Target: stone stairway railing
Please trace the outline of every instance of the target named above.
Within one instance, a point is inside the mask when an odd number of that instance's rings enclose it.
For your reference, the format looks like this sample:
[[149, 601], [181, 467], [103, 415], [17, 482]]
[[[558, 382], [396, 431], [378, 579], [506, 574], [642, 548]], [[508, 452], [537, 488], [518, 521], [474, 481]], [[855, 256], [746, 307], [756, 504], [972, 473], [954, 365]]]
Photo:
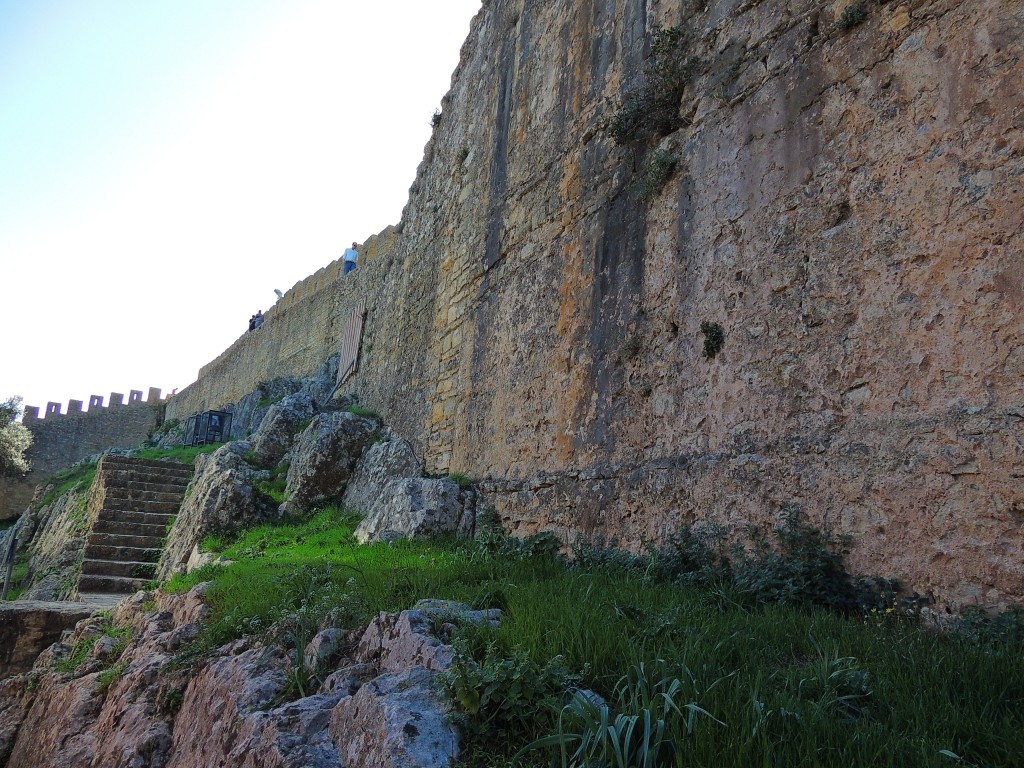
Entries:
[[94, 599], [102, 595], [109, 597], [129, 595], [142, 588], [153, 578], [168, 524], [177, 513], [192, 473], [191, 466], [166, 462], [110, 456], [106, 456], [100, 462], [98, 476], [104, 487], [93, 491], [102, 493], [102, 503], [87, 540], [77, 588], [79, 599], [85, 600]]

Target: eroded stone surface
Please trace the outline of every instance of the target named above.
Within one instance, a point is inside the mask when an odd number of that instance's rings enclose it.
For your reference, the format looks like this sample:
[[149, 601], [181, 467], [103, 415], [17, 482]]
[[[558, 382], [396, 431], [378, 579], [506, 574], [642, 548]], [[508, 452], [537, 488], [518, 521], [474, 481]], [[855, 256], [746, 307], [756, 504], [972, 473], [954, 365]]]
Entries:
[[301, 392], [284, 397], [281, 401], [270, 406], [258, 429], [249, 440], [255, 460], [262, 466], [267, 467], [277, 464], [283, 457], [290, 447], [301, 423], [310, 419], [315, 411], [315, 404], [311, 396]]
[[274, 515], [275, 510], [261, 494], [254, 490], [253, 483], [256, 470], [243, 458], [251, 447], [244, 441], [236, 441], [224, 445], [211, 454], [197, 456], [196, 470], [174, 524], [169, 533], [158, 571], [160, 579], [184, 569], [193, 550], [205, 535], [236, 530], [241, 527], [250, 526]]
[[378, 428], [377, 422], [346, 412], [326, 412], [317, 415], [299, 437], [292, 451], [285, 492], [291, 503], [302, 509], [311, 509], [315, 504], [340, 497], [361, 454]]
[[470, 532], [464, 516], [465, 507], [459, 486], [450, 479], [405, 478], [387, 482], [376, 497], [371, 499], [365, 515], [355, 531], [355, 537], [361, 544], [384, 538], [419, 538], [445, 534], [459, 534], [466, 535]]
[[373, 444], [360, 458], [346, 489], [343, 499], [344, 507], [349, 510], [364, 512], [372, 508], [391, 480], [404, 478], [417, 478], [423, 475], [424, 468], [423, 463], [416, 455], [412, 446], [407, 440], [397, 438]]

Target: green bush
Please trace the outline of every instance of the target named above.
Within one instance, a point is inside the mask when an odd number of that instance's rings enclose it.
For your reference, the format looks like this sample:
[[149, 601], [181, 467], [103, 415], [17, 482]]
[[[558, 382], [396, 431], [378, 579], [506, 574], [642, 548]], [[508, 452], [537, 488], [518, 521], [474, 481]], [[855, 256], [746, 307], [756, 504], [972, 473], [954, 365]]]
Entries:
[[657, 29], [653, 35], [650, 55], [644, 67], [644, 84], [625, 93], [608, 129], [614, 141], [620, 145], [646, 141], [651, 137], [670, 133], [685, 125], [679, 114], [680, 102], [685, 88], [699, 65], [699, 60], [688, 55], [686, 37], [681, 27]]
[[724, 345], [725, 337], [724, 329], [719, 323], [706, 320], [701, 322], [700, 329], [704, 337], [703, 348], [703, 354], [706, 359], [712, 359], [720, 352]]
[[868, 11], [866, 0], [860, 0], [859, 2], [855, 2], [845, 8], [836, 23], [837, 28], [842, 31], [846, 31], [859, 25], [867, 19]]
[[481, 658], [476, 658], [464, 642], [456, 642], [452, 666], [437, 677], [443, 693], [451, 702], [459, 717], [459, 722], [470, 742], [502, 741], [512, 745], [519, 742], [532, 731], [539, 713], [557, 711], [570, 687], [578, 683], [579, 678], [570, 674], [561, 657], [555, 657], [545, 664], [538, 664], [522, 651], [513, 651], [506, 655], [500, 653], [494, 644], [488, 644]]
[[680, 159], [676, 154], [666, 149], [657, 149], [651, 155], [645, 166], [638, 184], [641, 191], [641, 195], [648, 198], [656, 196], [662, 189], [675, 172]]

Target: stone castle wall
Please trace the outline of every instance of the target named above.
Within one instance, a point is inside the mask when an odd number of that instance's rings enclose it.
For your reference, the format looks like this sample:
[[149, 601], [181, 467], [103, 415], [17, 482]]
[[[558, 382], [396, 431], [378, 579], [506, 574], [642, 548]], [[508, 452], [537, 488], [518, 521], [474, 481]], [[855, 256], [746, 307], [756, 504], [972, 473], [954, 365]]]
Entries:
[[32, 469], [25, 478], [0, 478], [0, 521], [20, 515], [31, 499], [34, 488], [55, 472], [68, 467], [89, 456], [110, 448], [127, 448], [137, 446], [149, 436], [161, 421], [165, 402], [160, 397], [160, 389], [150, 388], [148, 400], [143, 400], [141, 391], [131, 390], [128, 404], [123, 404], [123, 394], [112, 393], [109, 406], [103, 407], [102, 397], [93, 396], [89, 411], [82, 411], [82, 401], [70, 400], [67, 413], [61, 413], [61, 404], [49, 403], [44, 418], [39, 418], [39, 407], [25, 406], [23, 424], [32, 434], [33, 442], [28, 454]]
[[[365, 296], [369, 308], [360, 370], [347, 386], [414, 442], [432, 471], [465, 470], [478, 479], [508, 528], [523, 534], [549, 528], [567, 536], [602, 534], [636, 547], [689, 523], [769, 523], [784, 505], [799, 504], [815, 522], [852, 536], [851, 564], [859, 571], [898, 577], [942, 607], [1019, 602], [1024, 596], [1024, 353], [1022, 347], [1024, 177], [1024, 11], [1010, 0], [900, 0], [868, 5], [868, 20], [846, 31], [837, 23], [848, 1], [711, 0], [705, 4], [656, 0], [489, 0], [475, 20], [399, 228], [383, 257], [344, 279], [297, 295], [258, 332], [242, 338], [171, 404], [176, 415], [232, 401], [266, 376], [309, 372], [337, 346], [348, 308]], [[659, 141], [681, 161], [664, 190], [646, 196], [637, 181], [653, 147], [619, 147], [609, 138], [608, 125], [622, 93], [639, 81], [655, 26], [686, 28], [700, 63], [680, 106], [687, 126]], [[723, 326], [726, 345], [713, 360], [702, 355], [704, 320]]]

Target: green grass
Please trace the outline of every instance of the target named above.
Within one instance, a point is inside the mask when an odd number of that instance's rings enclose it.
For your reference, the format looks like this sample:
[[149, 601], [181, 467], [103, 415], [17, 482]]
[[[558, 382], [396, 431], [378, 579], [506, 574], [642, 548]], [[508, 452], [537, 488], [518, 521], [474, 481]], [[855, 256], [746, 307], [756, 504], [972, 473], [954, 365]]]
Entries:
[[380, 416], [378, 412], [370, 408], [358, 405], [351, 405], [345, 410], [348, 412], [361, 417], [369, 419], [380, 420]]
[[[420, 598], [450, 598], [481, 607], [502, 606], [506, 616], [498, 629], [461, 630], [461, 663], [471, 678], [477, 660], [495, 685], [487, 689], [492, 710], [513, 727], [488, 733], [486, 723], [478, 721], [480, 737], [467, 743], [467, 765], [542, 766], [556, 753], [541, 750], [513, 757], [523, 745], [554, 733], [570, 691], [527, 702], [524, 681], [563, 679], [546, 671], [554, 663], [615, 704], [623, 718], [636, 703], [615, 686], [636, 664], [680, 682], [674, 700], [709, 713], [694, 716], [654, 766], [942, 766], [953, 762], [942, 750], [964, 757], [963, 765], [1024, 765], [1024, 650], [1018, 636], [999, 627], [998, 641], [982, 642], [970, 634], [941, 634], [884, 610], [851, 617], [828, 611], [752, 601], [728, 584], [685, 585], [594, 560], [592, 567], [571, 567], [546, 546], [438, 541], [357, 546], [351, 537], [358, 519], [331, 508], [300, 525], [264, 526], [248, 531], [223, 551], [233, 566], [203, 570], [171, 581], [164, 588], [182, 592], [201, 580], [213, 580], [210, 623], [190, 650], [191, 659], [242, 634], [264, 635], [290, 649], [301, 648], [331, 611], [334, 626], [359, 627], [380, 610], [399, 611]], [[311, 677], [303, 677], [297, 689], [309, 693]]]
[[35, 504], [36, 508], [40, 508], [49, 504], [68, 491], [75, 489], [88, 489], [95, 478], [97, 463], [88, 463], [57, 472], [46, 483], [56, 486], [46, 494]]
[[[28, 554], [24, 552], [19, 552], [16, 556], [15, 562], [12, 571], [8, 596], [8, 600], [15, 600], [21, 597], [27, 589], [29, 573]], [[2, 589], [3, 578], [6, 576], [6, 566], [0, 569], [0, 589]]]
[[133, 454], [134, 458], [168, 461], [192, 465], [197, 455], [212, 453], [225, 443], [212, 443], [199, 446], [180, 446], [166, 449], [152, 448], [143, 449]]

